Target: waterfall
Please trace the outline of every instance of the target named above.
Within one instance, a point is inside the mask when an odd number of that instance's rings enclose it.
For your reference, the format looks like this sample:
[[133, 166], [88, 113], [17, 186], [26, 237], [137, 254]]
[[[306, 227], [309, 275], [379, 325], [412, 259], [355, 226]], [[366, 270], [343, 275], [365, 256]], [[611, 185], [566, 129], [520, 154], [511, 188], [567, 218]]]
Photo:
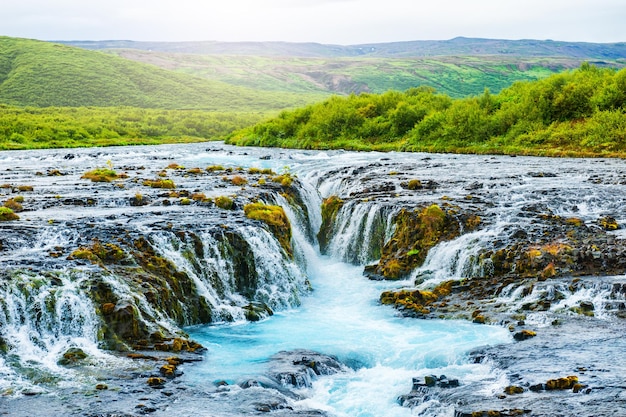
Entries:
[[379, 259], [383, 245], [391, 236], [393, 224], [392, 219], [396, 210], [383, 203], [369, 202], [363, 202], [356, 200], [351, 200], [342, 206], [334, 223], [327, 252], [344, 261], [360, 265], [368, 264]]
[[0, 364], [0, 372], [23, 383], [17, 385], [25, 389], [33, 382], [44, 386], [59, 379], [70, 380], [81, 376], [59, 365], [71, 348], [84, 352], [93, 361], [108, 357], [98, 349], [98, 332], [100, 321], [93, 304], [85, 291], [84, 284], [90, 280], [90, 271], [65, 271], [47, 274], [40, 274], [23, 271], [13, 271], [2, 276], [0, 290], [0, 350], [6, 350], [6, 355]]

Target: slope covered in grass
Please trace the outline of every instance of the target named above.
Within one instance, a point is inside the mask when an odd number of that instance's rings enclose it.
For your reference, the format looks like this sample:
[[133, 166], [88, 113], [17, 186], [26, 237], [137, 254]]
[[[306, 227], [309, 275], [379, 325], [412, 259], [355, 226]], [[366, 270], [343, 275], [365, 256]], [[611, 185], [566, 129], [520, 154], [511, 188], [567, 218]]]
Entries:
[[[577, 68], [582, 63], [582, 59], [557, 57], [545, 58], [530, 57], [526, 58], [503, 56], [445, 56], [426, 58], [384, 58], [366, 57], [352, 58], [276, 57], [221, 55], [207, 55], [157, 52], [128, 49], [108, 51], [125, 58], [158, 66], [167, 69], [257, 90], [309, 94], [344, 94], [369, 92], [379, 94], [392, 89], [402, 91], [414, 87], [429, 86], [456, 98], [479, 94], [487, 87], [495, 93], [517, 81], [530, 81], [540, 79], [564, 70]], [[605, 61], [603, 65], [622, 65], [615, 62]]]
[[73, 106], [96, 106], [100, 107], [121, 106], [173, 109], [200, 109], [216, 111], [273, 111], [305, 104], [312, 100], [297, 94], [279, 94], [266, 91], [262, 92], [166, 70], [150, 65], [135, 62], [111, 55], [58, 44], [17, 38], [0, 37], [0, 103], [18, 106]]

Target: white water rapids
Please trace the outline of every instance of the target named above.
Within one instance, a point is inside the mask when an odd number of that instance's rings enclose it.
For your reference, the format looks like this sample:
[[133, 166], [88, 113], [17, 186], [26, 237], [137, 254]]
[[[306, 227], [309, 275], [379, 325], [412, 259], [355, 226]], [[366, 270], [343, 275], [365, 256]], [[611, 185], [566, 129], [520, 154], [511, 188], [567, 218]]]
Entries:
[[[308, 349], [335, 356], [351, 368], [349, 372], [319, 377], [290, 402], [294, 410], [322, 410], [333, 416], [452, 416], [455, 410], [432, 399], [412, 410], [398, 406], [397, 397], [411, 391], [411, 378], [442, 374], [478, 386], [486, 394], [500, 393], [509, 380], [486, 364], [468, 363], [468, 352], [477, 347], [511, 342], [510, 332], [499, 326], [475, 325], [465, 321], [421, 320], [400, 317], [392, 307], [379, 305], [380, 292], [421, 282], [425, 287], [449, 279], [483, 276], [476, 259], [478, 252], [504, 246], [515, 231], [531, 231], [537, 212], [578, 218], [587, 225], [595, 224], [600, 216], [612, 215], [620, 225], [626, 223], [626, 177], [622, 161], [601, 159], [549, 160], [540, 158], [296, 151], [229, 147], [219, 143], [189, 145], [0, 153], [1, 183], [34, 184], [36, 192], [26, 195], [26, 204], [35, 200], [41, 209], [20, 212], [25, 244], [0, 237], [0, 242], [10, 249], [1, 251], [0, 266], [17, 266], [26, 259], [45, 267], [58, 247], [76, 247], [78, 238], [63, 226], [85, 221], [96, 225], [123, 224], [151, 235], [156, 251], [189, 275], [213, 309], [215, 324], [189, 327], [186, 331], [207, 348], [203, 363], [184, 364], [184, 376], [174, 381], [201, 391], [223, 380], [236, 391], [236, 383], [264, 375], [270, 357], [283, 350]], [[189, 261], [180, 249], [186, 244], [168, 231], [154, 234], [151, 225], [179, 220], [196, 226], [205, 222], [205, 207], [175, 205], [164, 207], [156, 197], [152, 205], [129, 208], [127, 201], [138, 192], [147, 192], [138, 183], [126, 182], [127, 189], [97, 186], [79, 178], [82, 173], [111, 161], [118, 170], [128, 166], [132, 176], [152, 178], [172, 161], [190, 168], [212, 166], [270, 168], [295, 174], [304, 187], [300, 194], [308, 214], [307, 220], [282, 197], [274, 198], [286, 211], [293, 227], [294, 262], [280, 257], [280, 247], [267, 230], [240, 224], [225, 215], [218, 218], [246, 238], [259, 273], [259, 290], [253, 295], [274, 308], [275, 315], [255, 323], [245, 322], [242, 306], [250, 301], [233, 289], [233, 272], [209, 232], [199, 228], [205, 259]], [[27, 274], [15, 279], [16, 287], [3, 286], [0, 315], [0, 336], [10, 343], [9, 355], [0, 355], [0, 395], [12, 396], [23, 388], [55, 394], [55, 386], [82, 385], [77, 372], [56, 362], [69, 347], [79, 347], [89, 354], [91, 364], [104, 370], [97, 375], [128, 365], [130, 360], [115, 358], [98, 349], [96, 312], [81, 282], [92, 266], [70, 271], [55, 270], [59, 283], [40, 285]], [[364, 264], [375, 262], [381, 245], [393, 234], [392, 216], [402, 207], [449, 202], [477, 211], [483, 219], [480, 229], [434, 247], [421, 267], [404, 282], [369, 281], [362, 275]], [[519, 288], [507, 288], [500, 296], [501, 302], [519, 306], [551, 291], [560, 295], [551, 308], [565, 310], [581, 300], [590, 300], [600, 312], [612, 288], [589, 282], [574, 291], [553, 280], [539, 286], [524, 299]], [[319, 253], [314, 236], [321, 224], [320, 206], [323, 198], [335, 194], [347, 202], [339, 211], [326, 256]], [[236, 405], [212, 401], [207, 412], [201, 395], [188, 404], [174, 404], [165, 413], [237, 417], [236, 395], [225, 399]], [[203, 178], [171, 173], [181, 189], [204, 192], [209, 197], [245, 193], [233, 185], [207, 186]], [[87, 197], [98, 200], [93, 206], [60, 205], [58, 200]], [[432, 186], [413, 193], [401, 185], [414, 178]], [[129, 299], [136, 296], [111, 277], [111, 288]], [[45, 383], [27, 380], [31, 368], [46, 379]], [[56, 177], [33, 172], [60, 169], [68, 175]], [[307, 279], [313, 291], [304, 295], [299, 291]], [[1, 189], [3, 200], [13, 196], [10, 189]], [[541, 323], [540, 313], [529, 316], [529, 321]], [[623, 239], [624, 228], [611, 233]], [[41, 319], [40, 313], [49, 310], [51, 316]], [[59, 306], [55, 309], [45, 307], [53, 301]], [[163, 318], [166, 326], [176, 326]]]

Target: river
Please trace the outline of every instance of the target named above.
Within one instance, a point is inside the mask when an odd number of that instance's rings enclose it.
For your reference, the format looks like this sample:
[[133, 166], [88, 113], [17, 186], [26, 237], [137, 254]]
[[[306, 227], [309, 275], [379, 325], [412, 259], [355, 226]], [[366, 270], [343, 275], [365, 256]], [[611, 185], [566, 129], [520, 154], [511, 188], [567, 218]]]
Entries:
[[[593, 159], [552, 159], [524, 157], [299, 151], [232, 147], [219, 143], [142, 147], [0, 152], [0, 188], [3, 200], [22, 194], [26, 200], [18, 222], [1, 222], [0, 263], [5, 272], [0, 330], [5, 352], [0, 356], [0, 392], [11, 415], [36, 415], [48, 397], [54, 414], [96, 415], [128, 414], [234, 416], [258, 413], [257, 401], [275, 394], [281, 398], [275, 412], [319, 412], [329, 416], [454, 416], [456, 406], [433, 396], [412, 409], [400, 406], [396, 398], [411, 391], [411, 379], [433, 374], [459, 380], [474, 393], [490, 398], [511, 383], [511, 377], [490, 361], [476, 361], [468, 355], [477, 348], [513, 345], [511, 332], [495, 319], [492, 325], [474, 324], [466, 320], [414, 320], [379, 302], [382, 291], [411, 287], [429, 288], [448, 279], [461, 280], [490, 274], [491, 263], [480, 262], [480, 255], [509, 245], [521, 234], [540, 243], [549, 227], [538, 223], [536, 214], [575, 219], [592, 228], [603, 217], [612, 216], [618, 224], [626, 224], [626, 171], [621, 160]], [[173, 383], [182, 390], [159, 396], [139, 381], [150, 375], [150, 367], [103, 350], [99, 342], [101, 323], [98, 301], [88, 289], [101, 273], [120, 301], [136, 303], [139, 312], [166, 331], [176, 332], [179, 326], [206, 348], [201, 362], [185, 363]], [[158, 255], [186, 274], [210, 307], [213, 323], [201, 324], [185, 301], [172, 313], [143, 299], [147, 292], [126, 281], [115, 266], [65, 261], [70, 251], [96, 238], [103, 240], [124, 235], [134, 239], [145, 235]], [[376, 262], [382, 247], [394, 233], [393, 217], [403, 208], [427, 204], [449, 204], [481, 215], [481, 228], [433, 247], [423, 265], [401, 281], [372, 281], [363, 276], [363, 266]], [[229, 194], [242, 203], [229, 213], [210, 206], [180, 201], [186, 196], [145, 188], [142, 179], [158, 177], [171, 162], [189, 168], [221, 165], [227, 177], [254, 167], [296, 176], [300, 206], [294, 207], [284, 193], [264, 194], [260, 185], [243, 189], [217, 176], [193, 175], [184, 169], [166, 171], [180, 190], [205, 194], [209, 198]], [[267, 372], [277, 352], [306, 349], [335, 357], [348, 368], [342, 372], [314, 377], [310, 386], [284, 390], [267, 381]], [[269, 233], [238, 217], [243, 203], [260, 198], [283, 206], [292, 226], [293, 261], [280, 256], [280, 247]], [[617, 303], [610, 287], [624, 280], [618, 274], [603, 287], [593, 283], [578, 291], [562, 283], [560, 302], [528, 316], [528, 322], [541, 328], [555, 314], [588, 299], [602, 312]], [[257, 275], [254, 294], [243, 295], [235, 276], [240, 267], [228, 259], [214, 230], [222, 228], [244, 237]], [[335, 194], [346, 201], [337, 216], [326, 252], [321, 254], [315, 236], [322, 222], [320, 208], [322, 199]], [[93, 184], [79, 178], [86, 170], [108, 165], [129, 173], [130, 179], [115, 184]], [[538, 286], [527, 294], [513, 284], [497, 300], [519, 307], [553, 290]], [[244, 320], [245, 305], [251, 301], [265, 302], [274, 312], [256, 323]], [[88, 354], [88, 364], [67, 367], [57, 362], [70, 347], [78, 347]], [[188, 231], [202, 238], [202, 258], [190, 258]], [[258, 381], [263, 394], [242, 388], [247, 381]], [[425, 185], [418, 193], [404, 185], [413, 178]], [[141, 192], [148, 203], [137, 207], [128, 203]], [[106, 392], [94, 392], [92, 387], [100, 380], [110, 384]], [[623, 227], [608, 236], [621, 242]], [[89, 399], [82, 408], [75, 404], [80, 395]], [[153, 408], [136, 408], [138, 402], [155, 404]], [[23, 183], [34, 187], [34, 191], [17, 190]]]

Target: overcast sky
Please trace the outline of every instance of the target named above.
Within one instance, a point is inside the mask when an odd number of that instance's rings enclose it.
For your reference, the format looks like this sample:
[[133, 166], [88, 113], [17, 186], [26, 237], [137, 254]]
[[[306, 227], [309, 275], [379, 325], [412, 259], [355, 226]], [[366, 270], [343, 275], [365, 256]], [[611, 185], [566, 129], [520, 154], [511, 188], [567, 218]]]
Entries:
[[273, 41], [314, 42], [343, 45], [394, 41], [451, 39], [458, 36], [509, 39], [548, 39], [569, 41], [612, 42], [626, 41], [626, 0], [365, 0], [79, 0], [0, 0], [0, 35], [48, 40], [96, 40], [115, 39], [169, 41], [207, 40], [230, 41]]

